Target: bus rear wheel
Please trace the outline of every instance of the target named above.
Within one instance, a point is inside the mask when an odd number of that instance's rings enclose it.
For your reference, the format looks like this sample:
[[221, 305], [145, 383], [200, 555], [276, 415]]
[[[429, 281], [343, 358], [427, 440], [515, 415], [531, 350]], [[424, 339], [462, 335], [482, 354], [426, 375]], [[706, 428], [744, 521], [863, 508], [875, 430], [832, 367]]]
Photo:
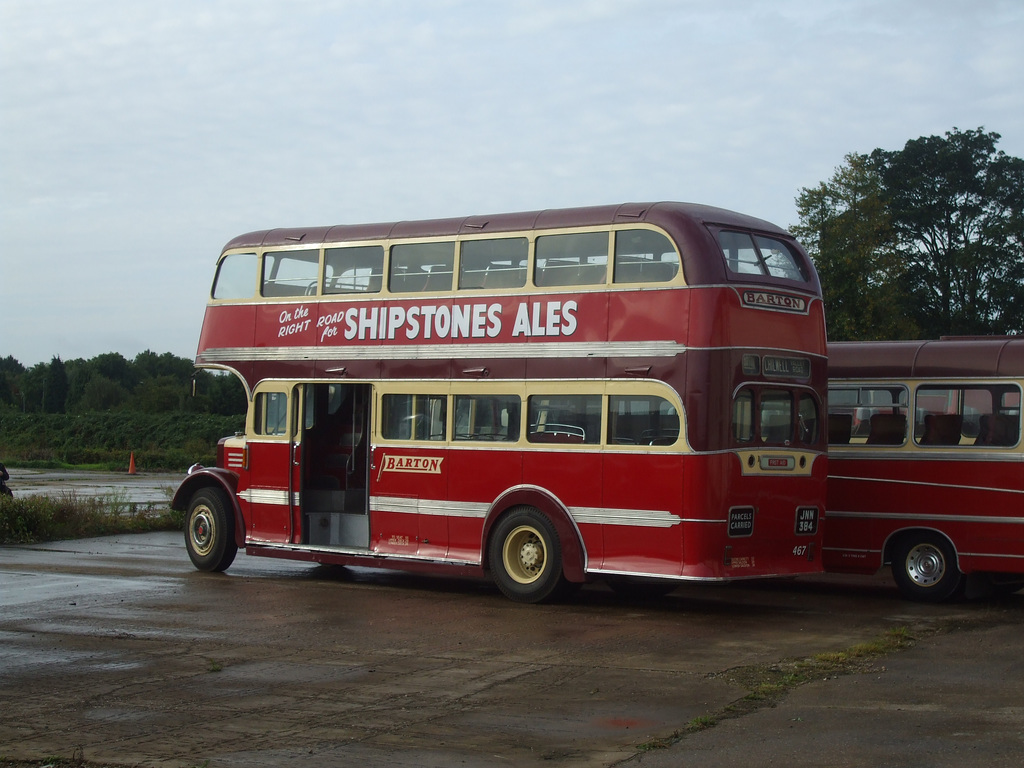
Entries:
[[964, 578], [957, 564], [956, 552], [947, 539], [933, 532], [922, 531], [904, 535], [897, 546], [892, 563], [893, 577], [902, 594], [907, 598], [922, 602], [936, 603], [949, 599], [961, 588]]
[[512, 601], [537, 604], [557, 594], [563, 581], [560, 541], [553, 524], [543, 513], [532, 507], [517, 507], [505, 514], [498, 522], [490, 539], [489, 560], [493, 579], [501, 592]]
[[223, 491], [215, 488], [204, 488], [194, 494], [189, 505], [186, 519], [185, 540], [189, 557], [198, 570], [217, 572], [226, 570], [234, 560], [237, 550], [234, 533], [234, 520], [228, 511], [228, 501]]

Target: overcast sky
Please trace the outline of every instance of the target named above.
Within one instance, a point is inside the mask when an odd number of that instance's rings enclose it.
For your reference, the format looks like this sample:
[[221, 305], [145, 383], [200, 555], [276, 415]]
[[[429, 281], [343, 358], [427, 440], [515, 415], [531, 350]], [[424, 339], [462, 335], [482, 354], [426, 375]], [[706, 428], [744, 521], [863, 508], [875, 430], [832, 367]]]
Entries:
[[225, 242], [240, 233], [263, 228], [403, 220], [631, 201], [676, 200], [719, 205], [788, 226], [797, 222], [795, 199], [801, 189], [826, 181], [848, 153], [901, 148], [909, 139], [981, 127], [1001, 134], [1000, 150], [1024, 158], [1024, 2], [1015, 0], [308, 0], [0, 0], [0, 358], [12, 355], [25, 365], [119, 352], [129, 358], [147, 349], [193, 358], [216, 258]]

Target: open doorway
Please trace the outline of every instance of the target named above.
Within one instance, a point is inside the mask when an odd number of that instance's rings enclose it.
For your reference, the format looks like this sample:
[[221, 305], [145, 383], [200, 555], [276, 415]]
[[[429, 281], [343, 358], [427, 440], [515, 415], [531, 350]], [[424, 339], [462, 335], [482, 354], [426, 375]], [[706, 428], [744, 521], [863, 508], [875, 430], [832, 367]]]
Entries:
[[331, 382], [304, 384], [304, 426], [302, 438], [302, 493], [305, 528], [303, 543], [314, 546], [365, 549], [369, 547], [368, 484], [370, 444], [369, 433], [372, 385]]

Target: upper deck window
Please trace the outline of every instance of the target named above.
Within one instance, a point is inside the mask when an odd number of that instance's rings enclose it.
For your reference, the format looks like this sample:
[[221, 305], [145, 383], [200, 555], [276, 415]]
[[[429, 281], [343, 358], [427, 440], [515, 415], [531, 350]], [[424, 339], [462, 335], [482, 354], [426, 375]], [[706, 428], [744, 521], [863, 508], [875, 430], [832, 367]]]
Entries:
[[319, 250], [311, 249], [298, 251], [271, 251], [264, 254], [261, 295], [267, 297], [286, 297], [316, 295], [319, 276]]
[[526, 283], [528, 250], [528, 242], [526, 237], [462, 241], [461, 250], [459, 280], [459, 289], [495, 289], [524, 287]]
[[719, 242], [725, 256], [727, 265], [731, 272], [742, 275], [759, 275], [804, 282], [808, 279], [797, 255], [793, 253], [785, 242], [771, 237], [743, 232], [721, 231], [719, 235]]
[[224, 257], [220, 263], [215, 279], [212, 294], [213, 299], [246, 299], [254, 297], [257, 281], [257, 255], [253, 253], [234, 253]]
[[652, 230], [639, 229], [635, 230], [619, 230], [615, 234], [614, 273], [614, 283], [667, 282], [672, 280], [680, 270], [679, 256], [671, 242], [664, 234]]
[[605, 284], [606, 280], [609, 236], [609, 232], [592, 232], [541, 236], [536, 239], [536, 259], [534, 281], [538, 287]]
[[454, 241], [394, 245], [391, 249], [389, 287], [390, 291], [396, 293], [447, 291], [452, 290], [454, 262]]
[[340, 248], [327, 248], [325, 252], [325, 270], [323, 290], [324, 294], [380, 293], [383, 283], [384, 248], [379, 246], [371, 246]]

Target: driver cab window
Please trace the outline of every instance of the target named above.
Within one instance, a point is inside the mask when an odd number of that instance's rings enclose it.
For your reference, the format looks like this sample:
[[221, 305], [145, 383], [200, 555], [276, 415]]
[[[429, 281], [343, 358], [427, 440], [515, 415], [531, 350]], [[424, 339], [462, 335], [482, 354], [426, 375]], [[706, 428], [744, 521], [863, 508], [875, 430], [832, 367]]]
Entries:
[[288, 397], [286, 392], [261, 392], [256, 395], [253, 410], [253, 430], [255, 434], [267, 436], [287, 436], [288, 408]]

